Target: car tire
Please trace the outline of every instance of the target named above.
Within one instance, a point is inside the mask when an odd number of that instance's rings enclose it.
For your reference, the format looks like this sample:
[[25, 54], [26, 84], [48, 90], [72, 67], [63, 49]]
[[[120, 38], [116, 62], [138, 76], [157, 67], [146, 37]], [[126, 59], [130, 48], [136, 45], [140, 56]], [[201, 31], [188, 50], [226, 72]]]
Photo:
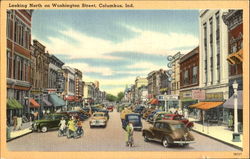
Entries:
[[46, 126], [42, 126], [41, 131], [42, 132], [44, 133], [47, 132], [48, 128]]
[[166, 148], [170, 146], [168, 139], [165, 137], [162, 141], [162, 145]]

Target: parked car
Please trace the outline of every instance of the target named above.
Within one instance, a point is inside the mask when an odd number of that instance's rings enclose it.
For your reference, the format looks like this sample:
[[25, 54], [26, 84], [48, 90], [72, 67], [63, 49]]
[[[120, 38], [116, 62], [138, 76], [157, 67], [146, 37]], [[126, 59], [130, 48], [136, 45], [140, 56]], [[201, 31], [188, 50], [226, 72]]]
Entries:
[[143, 119], [146, 119], [150, 113], [151, 114], [154, 110], [154, 109], [149, 108], [151, 109], [147, 109], [142, 116]]
[[141, 112], [146, 108], [143, 106], [137, 106], [134, 110], [134, 111], [132, 112], [141, 114]]
[[95, 107], [91, 107], [92, 114], [93, 113], [97, 112], [101, 109], [99, 108]]
[[130, 123], [128, 122], [132, 122], [134, 130], [138, 130], [141, 131], [142, 129], [142, 124], [140, 114], [136, 113], [129, 113], [125, 115], [125, 118], [123, 122], [122, 121], [122, 126], [125, 130], [126, 126]]
[[164, 147], [169, 147], [172, 145], [176, 144], [184, 146], [188, 146], [190, 143], [194, 143], [194, 139], [195, 140], [193, 136], [181, 121], [167, 120], [160, 120], [156, 122], [155, 122], [153, 126], [148, 129], [143, 129], [142, 134], [144, 138], [144, 141], [147, 142], [151, 140], [160, 141]]
[[163, 118], [161, 119], [166, 120], [177, 120], [183, 122], [188, 129], [190, 129], [195, 125], [193, 124], [195, 123], [191, 122], [182, 115], [176, 114], [165, 114]]
[[160, 110], [155, 110], [151, 112], [146, 119], [146, 121], [151, 122], [153, 122], [153, 116], [158, 112], [163, 112]]
[[67, 114], [63, 114], [55, 113], [56, 114], [51, 114], [44, 116], [44, 118], [40, 120], [35, 120], [32, 124], [32, 129], [33, 131], [37, 131], [40, 132], [40, 131], [44, 133], [48, 131], [49, 130], [55, 129], [55, 130], [59, 128], [59, 124], [62, 117], [66, 120], [67, 123], [69, 119], [69, 116]]
[[153, 123], [159, 120], [162, 120], [165, 116], [166, 114], [170, 114], [168, 112], [160, 111], [156, 113], [154, 114], [156, 115], [154, 115], [152, 120], [148, 121], [151, 123]]
[[83, 121], [89, 118], [89, 116], [87, 115], [88, 114], [83, 111], [78, 111], [72, 110], [74, 111], [67, 111], [67, 112], [69, 116], [73, 116], [77, 119], [81, 119], [79, 120]]
[[106, 114], [104, 115], [108, 118], [106, 119], [109, 120], [109, 111], [108, 110], [100, 109], [96, 112], [102, 112]]
[[91, 128], [95, 126], [99, 126], [106, 127], [107, 123], [107, 116], [106, 118], [105, 113], [101, 112], [94, 112], [92, 116], [89, 123], [90, 127]]

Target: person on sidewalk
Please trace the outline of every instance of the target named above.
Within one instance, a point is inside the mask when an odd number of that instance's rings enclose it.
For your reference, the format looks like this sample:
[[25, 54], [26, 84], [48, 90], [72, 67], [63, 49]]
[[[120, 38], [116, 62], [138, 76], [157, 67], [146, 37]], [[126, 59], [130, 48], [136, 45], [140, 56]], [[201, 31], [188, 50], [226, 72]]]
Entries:
[[233, 128], [233, 117], [230, 111], [229, 115], [228, 124], [228, 128], [231, 129]]
[[15, 114], [13, 117], [13, 128], [14, 126], [13, 130], [16, 130], [17, 124], [17, 116]]
[[16, 129], [19, 130], [21, 130], [22, 123], [22, 119], [19, 115], [17, 118], [17, 125]]

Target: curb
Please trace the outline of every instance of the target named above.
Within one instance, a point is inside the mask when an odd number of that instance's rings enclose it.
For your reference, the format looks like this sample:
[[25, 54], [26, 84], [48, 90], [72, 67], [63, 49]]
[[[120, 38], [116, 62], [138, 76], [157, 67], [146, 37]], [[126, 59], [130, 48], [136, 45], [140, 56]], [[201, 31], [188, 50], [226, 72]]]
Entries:
[[21, 137], [29, 134], [33, 132], [32, 130], [19, 136], [14, 137], [10, 139], [7, 139], [7, 143], [8, 142]]
[[229, 143], [214, 137], [208, 135], [196, 130], [193, 129], [191, 130], [197, 133], [210, 138], [223, 143], [237, 149], [243, 151], [243, 148]]

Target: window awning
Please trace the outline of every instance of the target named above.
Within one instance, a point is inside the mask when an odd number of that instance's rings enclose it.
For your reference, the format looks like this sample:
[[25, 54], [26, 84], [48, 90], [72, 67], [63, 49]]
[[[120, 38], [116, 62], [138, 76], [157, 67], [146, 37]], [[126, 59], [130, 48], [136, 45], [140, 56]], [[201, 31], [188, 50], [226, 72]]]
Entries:
[[158, 104], [159, 103], [158, 99], [154, 98], [150, 103], [151, 104]]
[[45, 105], [43, 106], [52, 106], [52, 102], [51, 104], [47, 99], [43, 98], [43, 101]]
[[62, 98], [58, 97], [58, 95], [54, 93], [53, 94], [49, 94], [49, 98], [48, 98], [50, 102], [51, 102], [54, 107], [63, 106], [65, 106], [66, 105], [64, 100]]
[[189, 106], [189, 108], [195, 108], [204, 104], [206, 103], [204, 102], [200, 102]]
[[22, 109], [23, 107], [23, 105], [19, 103], [16, 99], [11, 98], [7, 100], [7, 109]]
[[195, 107], [195, 108], [205, 110], [211, 109], [219, 106], [223, 104], [223, 102], [202, 102], [205, 103], [200, 105]]
[[[233, 109], [234, 109], [234, 95], [232, 95], [223, 105], [224, 108]], [[243, 109], [243, 100], [242, 91], [238, 91], [237, 97], [238, 101], [238, 109]]]
[[35, 108], [41, 107], [40, 106], [40, 104], [36, 102], [33, 98], [29, 98], [30, 105], [30, 107]]

